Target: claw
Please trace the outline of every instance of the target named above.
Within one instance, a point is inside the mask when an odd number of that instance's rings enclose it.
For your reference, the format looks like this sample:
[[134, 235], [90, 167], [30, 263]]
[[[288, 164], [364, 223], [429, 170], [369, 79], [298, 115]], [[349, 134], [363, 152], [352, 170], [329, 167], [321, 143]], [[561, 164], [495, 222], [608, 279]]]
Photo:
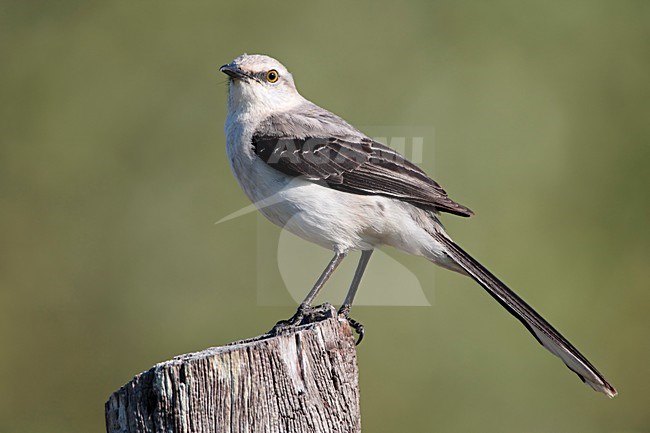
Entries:
[[365, 329], [363, 325], [357, 321], [353, 319], [348, 317], [347, 320], [351, 327], [357, 332], [358, 336], [358, 338], [355, 344], [356, 345], [358, 346], [361, 342], [362, 341], [365, 334]]
[[359, 345], [363, 339], [365, 333], [365, 329], [363, 325], [357, 321], [349, 317], [350, 309], [350, 305], [343, 304], [338, 312], [340, 316], [341, 315], [345, 317], [348, 323], [353, 330], [358, 334], [358, 338], [354, 345]]

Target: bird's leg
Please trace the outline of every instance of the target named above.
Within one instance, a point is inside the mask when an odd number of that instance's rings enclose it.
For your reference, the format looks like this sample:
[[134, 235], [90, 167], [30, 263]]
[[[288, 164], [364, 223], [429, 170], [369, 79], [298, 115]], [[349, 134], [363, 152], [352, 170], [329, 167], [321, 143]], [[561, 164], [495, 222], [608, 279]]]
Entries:
[[356, 343], [358, 346], [364, 337], [364, 328], [362, 324], [349, 317], [350, 309], [367, 265], [374, 250], [365, 250], [361, 252], [361, 256], [350, 287], [343, 304], [339, 310], [339, 315], [343, 315], [347, 320], [350, 325], [357, 333], [359, 337]]
[[327, 281], [335, 270], [346, 256], [348, 252], [336, 252], [334, 256], [313, 287], [310, 291], [307, 296], [299, 306], [295, 314], [291, 318], [277, 322], [276, 324], [270, 332], [271, 334], [276, 335], [284, 329], [299, 325], [303, 320], [306, 314], [311, 308], [311, 304]]

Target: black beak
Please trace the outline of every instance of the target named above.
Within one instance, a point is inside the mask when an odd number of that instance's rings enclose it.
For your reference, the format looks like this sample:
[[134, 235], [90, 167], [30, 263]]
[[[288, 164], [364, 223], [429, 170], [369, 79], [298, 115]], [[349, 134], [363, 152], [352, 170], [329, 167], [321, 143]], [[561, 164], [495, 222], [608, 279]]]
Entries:
[[227, 75], [233, 79], [237, 79], [241, 80], [250, 78], [250, 76], [239, 68], [237, 65], [231, 63], [221, 66], [219, 70]]

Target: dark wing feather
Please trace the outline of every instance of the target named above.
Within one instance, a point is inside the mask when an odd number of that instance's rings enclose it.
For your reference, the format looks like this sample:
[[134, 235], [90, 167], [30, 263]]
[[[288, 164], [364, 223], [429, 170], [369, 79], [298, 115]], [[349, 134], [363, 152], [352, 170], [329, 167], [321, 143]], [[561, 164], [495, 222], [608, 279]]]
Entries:
[[350, 193], [366, 195], [379, 195], [398, 199], [428, 210], [443, 211], [463, 216], [472, 216], [472, 210], [451, 200], [440, 186], [420, 169], [394, 150], [370, 139], [336, 115], [308, 101], [288, 111], [275, 114], [262, 121], [253, 135], [251, 143], [255, 153], [270, 166], [290, 176], [299, 176], [315, 182], [324, 183], [334, 189]]
[[398, 199], [428, 210], [443, 211], [462, 216], [472, 216], [472, 211], [450, 199], [440, 185], [430, 178], [420, 169], [401, 155], [388, 147], [364, 137], [309, 136], [300, 138], [256, 133], [251, 140], [255, 154], [272, 167], [288, 175], [301, 176], [312, 181], [324, 182], [331, 188], [350, 193], [366, 195], [379, 195]]

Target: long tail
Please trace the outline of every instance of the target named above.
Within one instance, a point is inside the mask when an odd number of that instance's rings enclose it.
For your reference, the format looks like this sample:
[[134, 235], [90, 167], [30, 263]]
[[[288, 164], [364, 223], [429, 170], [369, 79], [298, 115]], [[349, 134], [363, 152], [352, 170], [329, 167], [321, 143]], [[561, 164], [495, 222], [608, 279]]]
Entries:
[[494, 298], [523, 324], [544, 347], [563, 361], [567, 367], [577, 374], [581, 380], [597, 391], [601, 392], [612, 398], [617, 395], [617, 391], [579, 351], [524, 301], [477, 261], [442, 233], [435, 233], [434, 238], [445, 246], [447, 254], [470, 276], [484, 288]]

